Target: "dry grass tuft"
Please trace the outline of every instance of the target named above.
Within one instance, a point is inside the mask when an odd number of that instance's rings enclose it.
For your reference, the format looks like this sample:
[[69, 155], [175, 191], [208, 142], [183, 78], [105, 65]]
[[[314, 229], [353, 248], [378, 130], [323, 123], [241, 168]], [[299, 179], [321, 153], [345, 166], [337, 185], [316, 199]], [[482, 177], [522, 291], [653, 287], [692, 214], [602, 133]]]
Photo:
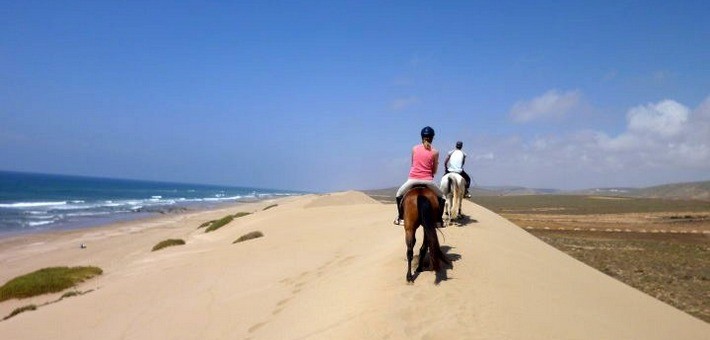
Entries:
[[243, 235], [233, 242], [233, 244], [249, 240], [261, 237], [265, 236], [264, 235], [262, 232], [258, 231], [254, 231]]
[[184, 240], [180, 239], [168, 239], [162, 241], [155, 245], [152, 249], [152, 251], [156, 251], [164, 248], [172, 246], [185, 245], [186, 243]]
[[32, 311], [37, 309], [37, 306], [33, 304], [29, 305], [28, 305], [14, 309], [10, 314], [3, 318], [3, 320], [6, 320], [26, 311]]
[[202, 228], [207, 227], [205, 232], [211, 232], [216, 230], [230, 223], [234, 219], [252, 214], [248, 212], [239, 212], [232, 215], [227, 215], [220, 219], [216, 220], [209, 221], [202, 224], [198, 227], [198, 229]]
[[25, 298], [50, 293], [55, 293], [74, 286], [93, 277], [103, 273], [102, 269], [95, 267], [50, 267], [17, 277], [9, 281], [0, 287], [0, 302], [15, 298]]

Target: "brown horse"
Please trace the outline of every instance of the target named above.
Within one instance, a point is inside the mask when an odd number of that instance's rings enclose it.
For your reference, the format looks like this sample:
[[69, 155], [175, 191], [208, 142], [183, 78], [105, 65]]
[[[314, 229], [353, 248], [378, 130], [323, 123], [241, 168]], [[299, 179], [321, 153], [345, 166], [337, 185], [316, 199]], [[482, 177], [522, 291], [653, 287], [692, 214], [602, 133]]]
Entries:
[[414, 277], [411, 271], [411, 265], [413, 257], [413, 249], [416, 242], [415, 233], [417, 228], [422, 224], [424, 231], [424, 239], [419, 254], [419, 263], [415, 272], [423, 272], [424, 258], [429, 249], [431, 266], [438, 275], [441, 265], [441, 261], [450, 266], [450, 262], [446, 257], [441, 250], [438, 239], [435, 224], [440, 213], [440, 209], [444, 208], [439, 206], [436, 194], [430, 189], [425, 186], [411, 188], [404, 196], [402, 202], [403, 206], [405, 234], [406, 238], [408, 267], [406, 277], [407, 282], [414, 282]]

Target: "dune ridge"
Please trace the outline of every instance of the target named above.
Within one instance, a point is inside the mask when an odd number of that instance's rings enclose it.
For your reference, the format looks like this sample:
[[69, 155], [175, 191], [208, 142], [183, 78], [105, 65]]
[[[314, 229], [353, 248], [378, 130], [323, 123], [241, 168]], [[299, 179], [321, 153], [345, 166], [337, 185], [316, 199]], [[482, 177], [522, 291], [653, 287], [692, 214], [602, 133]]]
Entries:
[[[403, 230], [391, 224], [395, 206], [379, 203], [359, 192], [354, 191], [324, 195], [307, 195], [127, 224], [117, 228], [78, 232], [56, 237], [32, 238], [0, 243], [1, 280], [6, 281], [13, 276], [49, 265], [98, 265], [106, 274], [79, 287], [96, 291], [19, 315], [0, 324], [0, 339], [44, 339], [48, 338], [101, 339], [361, 339], [448, 338], [471, 339], [708, 339], [708, 324], [617, 281], [552, 248], [496, 214], [470, 202], [464, 202], [463, 212], [478, 221], [442, 229], [440, 240], [454, 267], [446, 271], [447, 280], [435, 285], [435, 274], [429, 270], [420, 274], [412, 285], [405, 282], [406, 259]], [[196, 229], [200, 223], [238, 211], [253, 212], [210, 234]], [[150, 252], [152, 245], [167, 237], [184, 238], [187, 245]], [[28, 300], [12, 300], [0, 304], [0, 312], [7, 315], [12, 308], [52, 297], [41, 297]], [[265, 236], [232, 245], [240, 235], [260, 230]], [[83, 241], [89, 245], [84, 251], [74, 247]], [[277, 206], [261, 212], [261, 208], [277, 202]]]

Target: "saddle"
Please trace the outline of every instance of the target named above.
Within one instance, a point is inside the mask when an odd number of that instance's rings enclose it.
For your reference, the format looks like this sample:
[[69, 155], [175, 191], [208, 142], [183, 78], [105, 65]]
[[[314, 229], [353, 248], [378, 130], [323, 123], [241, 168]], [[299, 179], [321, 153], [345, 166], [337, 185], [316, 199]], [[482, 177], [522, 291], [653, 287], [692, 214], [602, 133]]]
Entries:
[[[428, 188], [428, 185], [424, 183], [417, 183], [410, 185], [404, 192], [401, 197], [403, 197], [407, 195], [410, 191], [417, 189], [423, 189]], [[402, 208], [402, 203], [404, 202], [400, 201], [398, 203], [398, 208]]]

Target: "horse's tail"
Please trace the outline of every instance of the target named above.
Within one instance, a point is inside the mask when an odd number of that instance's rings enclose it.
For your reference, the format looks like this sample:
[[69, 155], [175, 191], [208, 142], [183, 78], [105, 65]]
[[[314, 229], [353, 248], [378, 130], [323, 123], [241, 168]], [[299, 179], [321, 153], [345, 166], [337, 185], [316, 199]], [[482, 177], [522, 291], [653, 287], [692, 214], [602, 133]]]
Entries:
[[417, 198], [417, 205], [420, 218], [428, 245], [432, 266], [435, 271], [440, 270], [440, 261], [450, 265], [450, 263], [441, 250], [438, 239], [435, 226], [436, 222], [435, 214], [437, 214], [428, 198], [420, 194]]

